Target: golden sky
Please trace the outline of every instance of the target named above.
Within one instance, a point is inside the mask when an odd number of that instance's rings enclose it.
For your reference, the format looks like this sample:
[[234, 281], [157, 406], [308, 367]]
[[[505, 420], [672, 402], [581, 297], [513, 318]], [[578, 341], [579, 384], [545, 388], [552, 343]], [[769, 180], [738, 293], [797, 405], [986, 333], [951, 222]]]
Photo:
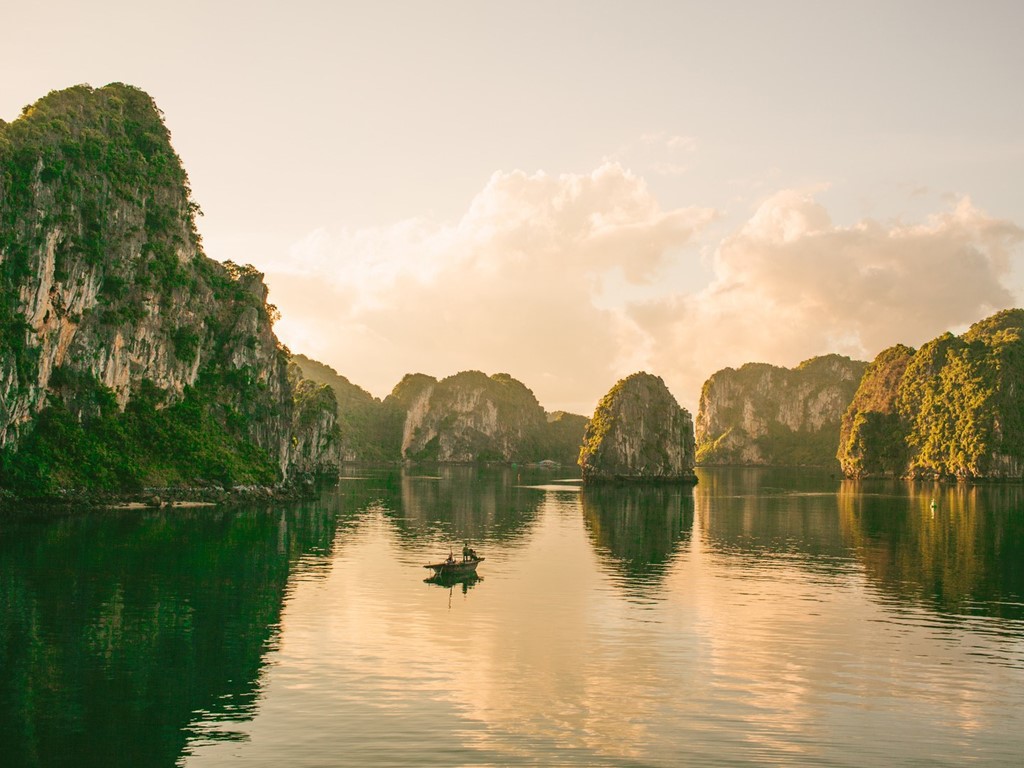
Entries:
[[755, 360], [788, 366], [833, 350], [866, 360], [893, 343], [916, 344], [1022, 301], [1024, 103], [1017, 96], [1024, 53], [1016, 38], [1024, 20], [1024, 7], [1014, 2], [961, 3], [447, 2], [185, 2], [152, 6], [123, 0], [58, 2], [5, 7], [0, 56], [0, 117], [9, 120], [50, 89], [124, 81], [149, 91], [163, 111], [205, 217], [199, 223], [208, 256], [256, 265], [267, 274], [283, 340], [382, 397], [408, 371], [444, 376], [469, 368], [510, 373], [532, 389], [546, 408], [588, 413], [617, 379], [641, 368], [662, 376], [683, 405], [694, 410], [702, 382], [717, 369]]

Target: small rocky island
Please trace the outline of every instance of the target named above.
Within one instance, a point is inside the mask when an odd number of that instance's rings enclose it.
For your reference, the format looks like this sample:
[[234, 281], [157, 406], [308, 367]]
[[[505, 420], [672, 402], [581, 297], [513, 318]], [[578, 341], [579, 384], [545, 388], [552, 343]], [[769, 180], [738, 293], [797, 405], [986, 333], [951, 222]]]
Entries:
[[579, 461], [585, 483], [617, 482], [666, 482], [695, 483], [695, 443], [692, 417], [686, 409], [681, 408], [660, 377], [642, 371], [617, 382], [599, 403], [584, 435]]
[[546, 414], [531, 390], [508, 374], [500, 373], [489, 376], [479, 371], [464, 371], [439, 381], [429, 378], [420, 380], [415, 395], [409, 399], [401, 444], [401, 455], [404, 460], [449, 462], [531, 462], [549, 459], [561, 462], [574, 457], [582, 437], [585, 418], [566, 414]]

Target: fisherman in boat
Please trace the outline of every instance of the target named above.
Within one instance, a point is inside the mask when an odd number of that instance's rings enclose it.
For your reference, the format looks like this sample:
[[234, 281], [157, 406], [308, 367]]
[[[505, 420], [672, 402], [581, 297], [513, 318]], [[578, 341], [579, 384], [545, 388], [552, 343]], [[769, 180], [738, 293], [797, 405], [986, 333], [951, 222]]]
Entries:
[[470, 548], [466, 541], [463, 551], [463, 562], [465, 562], [477, 559], [477, 555], [474, 549]]

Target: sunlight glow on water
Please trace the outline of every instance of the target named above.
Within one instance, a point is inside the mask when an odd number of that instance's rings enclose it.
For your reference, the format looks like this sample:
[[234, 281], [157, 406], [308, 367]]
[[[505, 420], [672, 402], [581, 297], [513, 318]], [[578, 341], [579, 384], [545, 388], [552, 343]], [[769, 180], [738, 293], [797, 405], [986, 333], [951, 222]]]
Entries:
[[[0, 727], [17, 765], [181, 764], [186, 766], [511, 765], [675, 766], [680, 765], [1017, 765], [1024, 741], [1024, 488], [922, 489], [900, 484], [861, 486], [803, 473], [733, 470], [705, 471], [697, 488], [580, 489], [539, 473], [523, 482], [506, 471], [448, 468], [429, 478], [383, 473], [341, 484], [316, 503], [270, 510], [88, 515], [0, 527], [0, 585], [9, 609], [0, 633], [6, 639]], [[485, 556], [478, 580], [446, 586], [427, 582], [423, 565], [460, 548], [467, 540]]]
[[[836, 492], [751, 493], [721, 497], [697, 489], [689, 505], [675, 493], [655, 492], [655, 521], [643, 495], [591, 510], [578, 493], [540, 484], [518, 491], [536, 493], [536, 515], [511, 540], [488, 543], [481, 581], [463, 589], [420, 584], [419, 565], [435, 557], [459, 528], [426, 524], [428, 537], [405, 539], [395, 531], [394, 509], [371, 507], [335, 544], [329, 577], [311, 584], [297, 574], [282, 616], [283, 647], [269, 661], [259, 713], [243, 729], [249, 741], [192, 746], [191, 767], [226, 763], [316, 765], [329, 753], [371, 764], [498, 765], [518, 764], [637, 765], [724, 764], [892, 765], [903, 761], [955, 765], [974, 758], [1011, 762], [1020, 751], [1024, 678], [1024, 632], [1018, 621], [943, 614], [875, 586], [841, 534]], [[609, 515], [647, 515], [645, 527], [617, 530]]]

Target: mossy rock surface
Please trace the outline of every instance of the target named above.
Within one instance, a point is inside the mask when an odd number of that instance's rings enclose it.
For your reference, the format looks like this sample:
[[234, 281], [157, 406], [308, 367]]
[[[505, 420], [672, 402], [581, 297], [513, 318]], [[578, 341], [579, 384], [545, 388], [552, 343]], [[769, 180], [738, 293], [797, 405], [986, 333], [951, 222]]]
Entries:
[[579, 459], [584, 481], [588, 483], [615, 482], [695, 482], [693, 421], [689, 413], [679, 405], [660, 377], [640, 372], [618, 381], [599, 403], [585, 431]]

